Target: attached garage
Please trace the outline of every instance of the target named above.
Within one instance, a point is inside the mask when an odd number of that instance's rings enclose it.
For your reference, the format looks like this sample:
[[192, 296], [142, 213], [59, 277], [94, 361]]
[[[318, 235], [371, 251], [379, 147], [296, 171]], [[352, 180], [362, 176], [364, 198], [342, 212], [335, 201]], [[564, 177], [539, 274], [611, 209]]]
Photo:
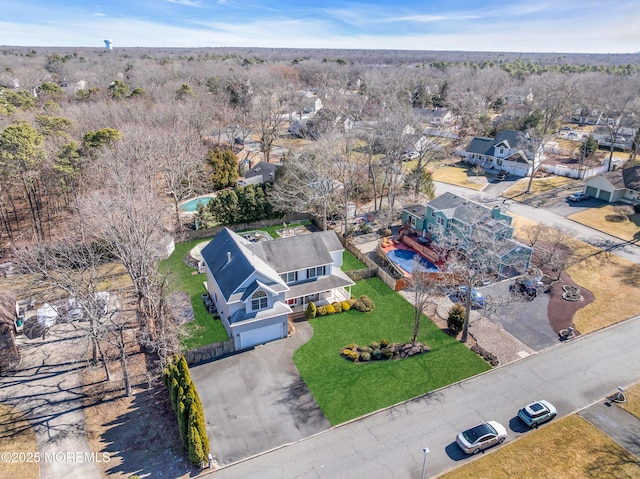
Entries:
[[608, 202], [611, 198], [611, 192], [609, 191], [604, 190], [600, 190], [597, 197], [598, 198], [600, 199]]
[[240, 347], [237, 349], [244, 349], [285, 337], [286, 333], [283, 335], [283, 327], [282, 323], [278, 323], [258, 328], [242, 331], [238, 333], [238, 340], [236, 343]]
[[585, 190], [585, 193], [590, 196], [593, 197], [597, 197], [598, 189], [592, 186], [587, 186]]

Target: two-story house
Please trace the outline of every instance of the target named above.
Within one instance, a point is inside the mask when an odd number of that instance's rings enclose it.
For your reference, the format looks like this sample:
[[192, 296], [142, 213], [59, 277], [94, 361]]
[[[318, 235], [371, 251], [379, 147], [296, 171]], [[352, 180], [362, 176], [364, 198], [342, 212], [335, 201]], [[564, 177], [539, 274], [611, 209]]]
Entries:
[[466, 238], [471, 236], [474, 229], [481, 228], [494, 242], [495, 247], [491, 249], [491, 254], [495, 256], [489, 260], [495, 263], [495, 268], [499, 278], [508, 277], [526, 272], [529, 267], [533, 249], [513, 239], [514, 229], [512, 225], [512, 217], [502, 212], [500, 207], [489, 208], [478, 203], [447, 192], [434, 199], [425, 205], [410, 205], [404, 208], [402, 212], [403, 224], [409, 224], [417, 234], [430, 237], [434, 243], [442, 245], [446, 242], [448, 247], [452, 243], [457, 244], [461, 249], [465, 247]]
[[543, 159], [543, 143], [531, 138], [527, 133], [513, 130], [503, 130], [494, 138], [474, 137], [464, 153], [464, 158], [467, 163], [479, 165], [486, 169], [493, 169], [505, 171], [516, 176], [526, 177], [537, 169]]
[[328, 231], [253, 243], [225, 227], [202, 251], [207, 277], [206, 285], [209, 294], [218, 311], [223, 325], [238, 350], [286, 337], [288, 333], [288, 318], [291, 313], [305, 310], [308, 303], [325, 304], [350, 298], [349, 288], [355, 283], [341, 271], [343, 248], [334, 231]]

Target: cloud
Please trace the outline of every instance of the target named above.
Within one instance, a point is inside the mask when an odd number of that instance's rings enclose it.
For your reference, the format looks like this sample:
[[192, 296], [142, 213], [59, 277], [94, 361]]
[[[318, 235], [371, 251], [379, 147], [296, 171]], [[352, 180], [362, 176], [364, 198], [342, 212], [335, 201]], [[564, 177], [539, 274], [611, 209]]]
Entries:
[[[201, 1], [195, 0], [164, 0], [170, 3], [186, 6], [191, 7], [204, 7], [204, 6]], [[224, 1], [219, 1], [216, 3], [224, 3]]]

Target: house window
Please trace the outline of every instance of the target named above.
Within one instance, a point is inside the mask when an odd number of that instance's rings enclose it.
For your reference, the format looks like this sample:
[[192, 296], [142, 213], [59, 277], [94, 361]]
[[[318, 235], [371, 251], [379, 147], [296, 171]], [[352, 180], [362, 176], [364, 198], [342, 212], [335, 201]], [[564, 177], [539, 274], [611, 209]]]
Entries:
[[436, 222], [437, 220], [437, 224], [442, 225], [444, 225], [444, 218], [440, 216], [438, 216]]
[[499, 152], [501, 155], [504, 154], [504, 147], [500, 147]]
[[317, 266], [319, 267], [311, 268], [307, 269], [307, 278], [313, 278], [321, 276], [325, 274], [325, 267], [323, 266]]
[[431, 217], [435, 217], [435, 210], [432, 209], [431, 212]]
[[417, 227], [416, 226], [416, 218], [414, 217], [410, 217], [410, 223], [413, 228]]
[[263, 291], [258, 291], [253, 294], [251, 301], [252, 309], [254, 311], [268, 308], [268, 301], [267, 294]]
[[295, 298], [287, 300], [287, 304], [290, 306], [294, 306], [298, 304], [299, 300], [299, 298]]
[[496, 165], [501, 165], [503, 164], [503, 160], [500, 158], [498, 158], [496, 162], [498, 164]]
[[288, 284], [296, 282], [298, 278], [297, 273], [297, 271], [293, 271], [295, 272], [284, 273], [280, 275], [284, 282]]

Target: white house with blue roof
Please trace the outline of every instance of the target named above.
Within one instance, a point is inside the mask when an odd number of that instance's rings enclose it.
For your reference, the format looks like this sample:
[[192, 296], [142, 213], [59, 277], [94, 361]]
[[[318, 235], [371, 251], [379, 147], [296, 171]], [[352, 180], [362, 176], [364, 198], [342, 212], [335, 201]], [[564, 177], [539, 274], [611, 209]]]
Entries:
[[[534, 141], [527, 133], [513, 130], [504, 130], [497, 134], [495, 138], [474, 137], [464, 153], [464, 158], [467, 163], [479, 165], [486, 169], [493, 169], [505, 171], [516, 176], [525, 177], [536, 171], [543, 158], [543, 145], [541, 141]], [[532, 143], [537, 146], [531, 148]]]
[[304, 311], [308, 303], [326, 304], [347, 299], [351, 296], [347, 289], [355, 283], [341, 271], [343, 248], [334, 231], [328, 231], [253, 243], [225, 227], [201, 252], [206, 268], [208, 292], [218, 311], [223, 325], [238, 350], [286, 337], [288, 333], [288, 318], [291, 313]]

